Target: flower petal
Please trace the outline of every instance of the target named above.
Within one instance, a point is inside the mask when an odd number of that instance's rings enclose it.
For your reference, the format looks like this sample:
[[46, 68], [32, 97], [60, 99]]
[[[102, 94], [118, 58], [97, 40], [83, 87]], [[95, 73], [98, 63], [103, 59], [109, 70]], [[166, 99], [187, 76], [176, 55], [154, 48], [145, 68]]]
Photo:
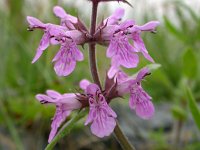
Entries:
[[52, 61], [55, 61], [54, 69], [57, 75], [60, 76], [66, 76], [73, 72], [74, 68], [75, 69], [77, 59], [78, 61], [82, 61], [83, 60], [83, 56], [82, 52], [78, 49], [76, 43], [72, 41], [68, 41], [68, 42], [63, 43], [63, 45], [61, 45], [61, 47], [59, 51], [56, 55]]
[[78, 61], [82, 61], [84, 58], [83, 54], [80, 50], [76, 49], [77, 50], [74, 50], [75, 59]]
[[53, 119], [51, 126], [51, 130], [48, 141], [50, 143], [55, 136], [57, 132], [57, 131], [60, 126], [65, 120], [67, 117], [68, 116], [70, 115], [71, 111], [63, 109], [62, 106], [61, 104], [61, 106], [57, 106], [56, 112]]
[[67, 16], [66, 12], [65, 11], [62, 7], [58, 6], [55, 6], [53, 9], [54, 14], [58, 17], [61, 18], [63, 18]]
[[71, 60], [65, 61], [67, 60], [63, 61], [65, 60], [60, 60], [56, 61], [54, 65], [54, 69], [57, 75], [60, 76], [67, 76], [72, 73], [75, 68], [76, 64], [76, 61], [69, 59]]
[[125, 10], [121, 8], [116, 9], [115, 11], [111, 16], [104, 20], [104, 24], [111, 25], [118, 24], [118, 23], [122, 18], [124, 15]]
[[33, 59], [32, 62], [33, 63], [35, 63], [40, 57], [45, 49], [49, 46], [50, 42], [49, 43], [50, 37], [51, 36], [47, 33], [44, 33], [44, 34], [41, 40], [38, 48], [36, 54]]
[[138, 29], [142, 31], [155, 31], [155, 28], [161, 23], [158, 21], [151, 21], [141, 26], [137, 26], [137, 30]]
[[145, 67], [141, 69], [137, 75], [136, 80], [136, 82], [141, 82], [141, 79], [142, 81], [145, 77], [146, 76], [150, 74], [150, 72], [148, 68], [146, 67]]
[[45, 25], [44, 23], [43, 23], [38, 19], [34, 17], [28, 16], [27, 15], [27, 20], [31, 27], [43, 27], [44, 29]]
[[48, 96], [54, 99], [62, 97], [62, 95], [56, 91], [52, 90], [48, 90], [46, 91], [47, 95]]
[[80, 81], [79, 85], [81, 89], [86, 90], [87, 86], [91, 84], [90, 81], [89, 81], [85, 79], [84, 79]]
[[100, 87], [99, 89], [98, 85], [94, 84], [91, 84], [87, 86], [86, 90], [86, 94], [88, 94], [95, 95], [96, 93], [96, 91], [100, 91]]
[[151, 97], [145, 92], [141, 86], [142, 85], [135, 85], [131, 90], [131, 94], [130, 98], [129, 105], [131, 109], [135, 109], [137, 115], [143, 119], [149, 119], [153, 116], [154, 112], [154, 107], [152, 102], [151, 101]]
[[134, 46], [137, 51], [142, 53], [145, 58], [151, 62], [154, 62], [153, 58], [149, 55], [144, 43], [141, 37], [140, 38], [140, 33], [134, 33], [133, 36]]
[[133, 68], [137, 67], [139, 60], [139, 58], [137, 54], [135, 54], [128, 52], [121, 51], [120, 55], [115, 59], [119, 58], [118, 59], [119, 62], [120, 60], [120, 64], [125, 67], [128, 68]]
[[155, 111], [153, 103], [150, 101], [146, 101], [143, 103], [138, 103], [136, 106], [135, 111], [136, 109], [136, 114], [143, 119], [149, 119], [153, 116]]
[[42, 94], [37, 94], [36, 97], [37, 100], [41, 102], [39, 103], [45, 104], [50, 103], [54, 103], [58, 100], [53, 99], [50, 97], [46, 95]]
[[114, 118], [110, 117], [107, 117], [101, 120], [100, 119], [93, 121], [92, 125], [91, 126], [91, 132], [98, 137], [103, 138], [105, 136], [109, 136], [113, 131], [116, 125], [116, 122]]

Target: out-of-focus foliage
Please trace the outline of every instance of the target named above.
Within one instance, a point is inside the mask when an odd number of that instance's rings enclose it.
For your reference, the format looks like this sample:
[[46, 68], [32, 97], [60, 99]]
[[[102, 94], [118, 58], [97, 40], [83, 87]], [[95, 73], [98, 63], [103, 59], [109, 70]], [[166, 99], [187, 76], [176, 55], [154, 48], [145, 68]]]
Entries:
[[[87, 44], [83, 50], [86, 59], [82, 62], [77, 64], [77, 67], [73, 73], [66, 78], [56, 76], [51, 61], [59, 47], [54, 46], [45, 51], [40, 60], [34, 64], [30, 64], [42, 34], [40, 31], [28, 32], [26, 18], [27, 15], [38, 16], [42, 21], [59, 23], [59, 20], [53, 16], [51, 9], [57, 2], [51, 1], [48, 6], [50, 9], [43, 8], [38, 1], [37, 6], [30, 6], [33, 4], [24, 0], [18, 0], [16, 1], [10, 0], [6, 2], [7, 9], [6, 13], [0, 9], [0, 90], [0, 129], [6, 129], [6, 134], [14, 139], [14, 143], [9, 145], [17, 145], [20, 150], [24, 142], [29, 139], [39, 139], [32, 142], [36, 149], [42, 149], [45, 145], [41, 144], [46, 142], [50, 126], [50, 119], [53, 115], [55, 108], [50, 106], [46, 107], [41, 105], [35, 100], [34, 95], [41, 92], [43, 93], [47, 89], [52, 89], [60, 91], [61, 93], [68, 92], [75, 92], [80, 80], [84, 77], [90, 80], [90, 71], [85, 69], [88, 67], [87, 54]], [[152, 95], [154, 102], [166, 102], [172, 104], [172, 114], [175, 120], [184, 121], [188, 118], [187, 109], [188, 105], [184, 90], [184, 86], [190, 86], [197, 102], [199, 102], [200, 96], [200, 19], [200, 15], [181, 1], [177, 2], [167, 2], [165, 6], [173, 6], [175, 11], [176, 19], [172, 19], [166, 12], [161, 21], [161, 25], [158, 29], [158, 34], [147, 34], [143, 35], [146, 46], [156, 63], [161, 64], [160, 68], [152, 73], [152, 76], [148, 77], [147, 82], [144, 82], [145, 89]], [[168, 145], [165, 139], [163, 132], [152, 132], [149, 136], [162, 144], [156, 145], [151, 149], [169, 149]], [[103, 80], [105, 66], [110, 62], [105, 56], [105, 52], [104, 48], [99, 46], [98, 57], [98, 64], [100, 68], [100, 74]], [[144, 16], [144, 23], [158, 17], [151, 9], [150, 12]], [[77, 11], [73, 8], [65, 7], [69, 14], [76, 15]], [[188, 145], [185, 149], [199, 149], [200, 145], [194, 143], [194, 145]], [[22, 135], [28, 136], [26, 132], [33, 133], [33, 138], [21, 139]], [[24, 13], [27, 8], [31, 11], [31, 7], [35, 7], [33, 13]], [[141, 67], [149, 63], [140, 57], [142, 61], [140, 64]], [[49, 12], [44, 13], [44, 9]], [[25, 150], [28, 147], [24, 146]], [[190, 83], [187, 85], [184, 83]]]
[[189, 102], [187, 103], [189, 103], [189, 107], [193, 117], [200, 131], [200, 111], [196, 102], [194, 98], [190, 89], [188, 88], [186, 88], [186, 95], [187, 97]]

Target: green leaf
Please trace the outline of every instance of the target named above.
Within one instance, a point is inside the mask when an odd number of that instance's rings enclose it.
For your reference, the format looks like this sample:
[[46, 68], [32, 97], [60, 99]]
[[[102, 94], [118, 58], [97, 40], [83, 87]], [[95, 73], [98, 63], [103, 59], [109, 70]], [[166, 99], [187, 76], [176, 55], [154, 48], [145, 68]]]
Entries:
[[184, 33], [179, 30], [178, 27], [177, 27], [174, 25], [173, 24], [165, 15], [163, 18], [164, 19], [164, 23], [166, 27], [169, 31], [170, 32], [178, 39], [184, 42], [187, 42], [187, 40]]
[[146, 66], [150, 71], [150, 72], [154, 72], [155, 71], [161, 67], [161, 64], [159, 64], [153, 63], [155, 64], [151, 64]]
[[200, 131], [200, 111], [197, 104], [191, 91], [187, 86], [186, 88], [186, 95], [188, 100], [189, 108], [193, 117], [194, 120], [196, 124]]
[[190, 50], [192, 49], [187, 49], [183, 55], [183, 72], [185, 76], [189, 78], [193, 78], [197, 75], [198, 65], [197, 59], [195, 54], [194, 51]]
[[171, 110], [172, 112], [172, 114], [175, 119], [182, 120], [182, 121], [186, 120], [187, 116], [186, 111], [182, 108], [179, 106], [173, 106]]

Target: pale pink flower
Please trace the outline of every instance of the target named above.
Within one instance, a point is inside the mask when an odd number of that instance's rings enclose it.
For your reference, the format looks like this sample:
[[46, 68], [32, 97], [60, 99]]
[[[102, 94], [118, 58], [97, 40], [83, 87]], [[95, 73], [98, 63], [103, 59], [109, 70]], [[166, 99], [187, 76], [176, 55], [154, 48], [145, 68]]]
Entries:
[[42, 54], [45, 49], [47, 49], [47, 48], [51, 43], [51, 39], [57, 37], [55, 38], [60, 38], [65, 35], [65, 32], [67, 29], [61, 26], [56, 25], [48, 23], [46, 24], [42, 23], [41, 21], [36, 18], [29, 16], [27, 16], [27, 20], [29, 23], [29, 29], [33, 30], [34, 29], [42, 29], [44, 32], [44, 34], [41, 40], [35, 56], [32, 62], [33, 63], [37, 61]]
[[149, 74], [149, 72], [148, 68], [144, 68], [140, 70], [136, 77], [128, 77], [124, 72], [120, 71], [117, 72], [116, 77], [118, 83], [117, 88], [118, 94], [122, 96], [126, 94], [130, 94], [130, 98], [129, 103], [130, 108], [136, 111], [136, 114], [140, 117], [144, 119], [150, 119], [154, 114], [154, 107], [152, 102], [151, 101], [152, 98], [145, 92], [141, 85], [141, 81], [143, 80], [145, 76]]
[[81, 51], [80, 51], [75, 43], [76, 42], [70, 41], [72, 42], [66, 42], [62, 44], [60, 49], [59, 51], [56, 55], [52, 61], [55, 62], [54, 69], [57, 75], [60, 76], [66, 76], [68, 75], [75, 69], [76, 65], [76, 61], [82, 61], [84, 57]]
[[82, 88], [85, 89], [86, 95], [88, 96], [89, 100], [89, 107], [90, 109], [89, 114], [85, 123], [85, 125], [89, 125], [87, 124], [91, 123], [91, 132], [95, 135], [101, 138], [105, 136], [109, 136], [113, 131], [116, 125], [116, 123], [115, 119], [117, 116], [115, 112], [109, 107], [104, 96], [101, 92], [99, 87], [95, 84], [88, 84], [90, 83], [86, 81], [88, 80], [85, 80], [80, 83]]
[[55, 91], [51, 90], [47, 90], [46, 92], [46, 96], [45, 94], [37, 94], [36, 97], [40, 102], [40, 103], [45, 104], [54, 104], [56, 107], [56, 111], [54, 116], [53, 119], [51, 126], [51, 130], [48, 141], [50, 143], [53, 138], [54, 138], [56, 134], [58, 129], [61, 125], [66, 119], [70, 114], [72, 110], [79, 109], [81, 108], [81, 104], [77, 99], [77, 98], [76, 94], [71, 93], [63, 94], [63, 95]]
[[63, 8], [59, 6], [55, 6], [53, 9], [55, 15], [61, 19], [61, 25], [66, 27], [70, 30], [75, 29], [75, 28], [76, 27], [73, 25], [78, 23], [78, 19], [77, 18], [66, 13], [64, 9]]
[[124, 15], [124, 11], [125, 13], [124, 9], [120, 8], [116, 9], [114, 13], [103, 21], [103, 25], [107, 25], [106, 26], [119, 24], [119, 20], [120, 22], [122, 18]]
[[[119, 18], [121, 21], [121, 17], [125, 14], [124, 13], [121, 9], [117, 9], [112, 15], [105, 20], [104, 19], [104, 24], [100, 27], [98, 29], [95, 35], [96, 35], [99, 40], [99, 44], [109, 43], [109, 45], [107, 51], [107, 57], [111, 58], [112, 60], [111, 64], [115, 67], [122, 66], [128, 68], [135, 68], [137, 65], [139, 61], [138, 54], [137, 56], [136, 52], [141, 52], [148, 61], [154, 62], [151, 56], [149, 55], [144, 43], [140, 35], [143, 31], [155, 32], [155, 28], [159, 25], [159, 21], [151, 21], [141, 26], [136, 25], [134, 20], [127, 20], [121, 23], [119, 23]], [[116, 15], [120, 16], [116, 20]], [[132, 42], [134, 43], [130, 43], [130, 40], [134, 41]], [[105, 25], [106, 20], [108, 23], [106, 24]], [[109, 18], [111, 20], [109, 23]]]
[[132, 39], [134, 42], [134, 46], [137, 51], [138, 49], [138, 52], [141, 52], [146, 59], [152, 62], [154, 62], [153, 58], [149, 55], [144, 43], [140, 35], [142, 31], [143, 32], [144, 31], [155, 32], [156, 27], [160, 24], [159, 23], [158, 21], [151, 21], [141, 26], [136, 25], [131, 28], [130, 29], [131, 34], [132, 38]]
[[44, 30], [44, 34], [41, 40], [40, 44], [38, 48], [35, 56], [32, 62], [33, 63], [39, 59], [45, 49], [51, 44], [60, 44], [61, 46], [60, 50], [59, 51], [56, 55], [53, 60], [54, 63], [55, 61], [54, 69], [58, 76], [66, 76], [70, 74], [74, 70], [76, 65], [76, 61], [82, 61], [84, 57], [82, 53], [78, 48], [77, 44], [81, 44], [85, 39], [84, 38], [84, 34], [81, 32], [77, 30], [71, 30], [69, 31], [66, 27], [52, 24], [45, 24], [43, 23], [39, 20], [33, 17], [28, 16], [27, 19], [30, 25], [29, 24], [30, 29], [34, 29], [36, 28]]

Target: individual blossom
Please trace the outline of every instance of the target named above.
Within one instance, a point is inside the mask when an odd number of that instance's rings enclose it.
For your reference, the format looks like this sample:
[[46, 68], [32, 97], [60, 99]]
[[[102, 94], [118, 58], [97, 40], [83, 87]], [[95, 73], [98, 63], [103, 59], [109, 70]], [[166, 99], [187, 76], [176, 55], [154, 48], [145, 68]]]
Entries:
[[[40, 44], [38, 48], [35, 56], [32, 62], [33, 63], [37, 61], [40, 57], [44, 51], [50, 44], [55, 45], [55, 44], [59, 44], [61, 45], [60, 49], [52, 61], [55, 62], [54, 69], [57, 75], [62, 76], [66, 76], [70, 74], [74, 70], [76, 65], [76, 61], [81, 61], [83, 60], [83, 56], [82, 52], [78, 49], [78, 44], [83, 44], [85, 40], [85, 30], [83, 34], [83, 32], [79, 30], [74, 29], [70, 29], [66, 26], [55, 25], [49, 23], [45, 24], [43, 23], [39, 20], [33, 17], [28, 16], [27, 19], [29, 23], [29, 29], [33, 30], [34, 29], [41, 29], [45, 32], [41, 40]], [[54, 11], [58, 14], [62, 14], [64, 10], [58, 6], [54, 8]], [[73, 20], [72, 16], [70, 17], [72, 21]]]
[[[99, 44], [105, 44], [103, 43], [109, 44], [107, 51], [107, 57], [111, 58], [112, 63], [111, 61], [112, 66], [117, 67], [122, 66], [126, 68], [135, 68], [137, 65], [139, 61], [138, 55], [135, 53], [141, 52], [148, 61], [154, 62], [151, 56], [149, 55], [147, 50], [141, 37], [141, 32], [147, 31], [151, 32], [155, 32], [155, 28], [159, 25], [159, 21], [151, 21], [141, 26], [136, 25], [135, 21], [131, 20], [127, 20], [121, 23], [115, 19], [115, 23], [113, 24], [109, 24], [109, 18], [111, 18], [110, 21], [117, 13], [120, 17], [119, 16], [120, 20], [124, 13], [121, 9], [117, 9], [107, 20], [108, 24], [105, 24], [98, 28], [98, 29], [95, 35], [98, 40]], [[133, 43], [129, 42], [133, 40]]]
[[128, 68], [135, 68], [137, 65], [139, 61], [138, 54], [137, 56], [136, 51], [134, 48], [129, 42], [128, 36], [126, 34], [123, 30], [124, 27], [125, 29], [134, 24], [134, 22], [130, 21], [128, 21], [123, 24], [120, 25], [116, 31], [115, 31], [110, 39], [110, 43], [107, 50], [107, 57], [112, 58], [112, 60], [111, 65], [117, 67], [122, 66]]
[[145, 78], [145, 76], [149, 75], [150, 73], [148, 68], [144, 68], [140, 70], [136, 77], [130, 77], [122, 71], [120, 70], [117, 71], [115, 75], [115, 80], [117, 83], [117, 91], [120, 96], [122, 96], [126, 94], [130, 94], [129, 105], [131, 109], [135, 110], [137, 115], [142, 118], [145, 119], [150, 119], [154, 114], [154, 107], [152, 102], [151, 101], [152, 98], [145, 92], [141, 85], [141, 81]]
[[91, 132], [95, 135], [101, 138], [105, 136], [109, 136], [113, 131], [116, 125], [116, 121], [115, 119], [117, 116], [115, 112], [110, 108], [104, 96], [101, 92], [100, 88], [95, 84], [90, 84], [87, 80], [83, 80], [80, 84], [80, 88], [81, 86], [85, 91], [85, 92], [89, 99], [89, 114], [85, 123], [85, 125], [89, 125], [87, 124], [91, 123]]
[[136, 25], [131, 28], [130, 29], [131, 37], [134, 43], [134, 46], [137, 51], [138, 49], [138, 52], [141, 52], [146, 59], [152, 62], [154, 62], [153, 58], [149, 55], [144, 43], [141, 37], [141, 32], [147, 31], [151, 32], [155, 32], [155, 28], [159, 25], [159, 22], [157, 21], [151, 21], [141, 26]]
[[48, 23], [46, 24], [42, 23], [41, 21], [36, 18], [29, 16], [28, 15], [27, 20], [29, 24], [29, 30], [38, 29], [42, 29], [44, 31], [44, 35], [43, 35], [38, 48], [37, 49], [36, 55], [35, 56], [32, 62], [33, 63], [37, 61], [40, 57], [42, 54], [44, 50], [46, 50], [51, 43], [51, 39], [57, 37], [57, 38], [61, 38], [61, 36], [65, 35], [65, 32], [67, 29], [61, 26], [56, 25]]
[[66, 76], [68, 75], [75, 69], [76, 65], [76, 61], [82, 61], [84, 57], [82, 53], [78, 48], [75, 42], [71, 41], [69, 42], [65, 42], [62, 44], [60, 49], [56, 55], [53, 60], [54, 63], [55, 61], [54, 69], [58, 76]]
[[36, 97], [40, 102], [42, 104], [52, 104], [56, 106], [56, 111], [54, 116], [53, 119], [51, 126], [51, 130], [48, 141], [50, 143], [55, 136], [56, 134], [58, 129], [61, 125], [66, 119], [70, 114], [72, 110], [79, 109], [81, 108], [81, 104], [77, 99], [77, 98], [76, 94], [70, 93], [65, 94], [61, 94], [55, 91], [51, 90], [47, 90], [46, 93], [47, 94], [37, 94]]

